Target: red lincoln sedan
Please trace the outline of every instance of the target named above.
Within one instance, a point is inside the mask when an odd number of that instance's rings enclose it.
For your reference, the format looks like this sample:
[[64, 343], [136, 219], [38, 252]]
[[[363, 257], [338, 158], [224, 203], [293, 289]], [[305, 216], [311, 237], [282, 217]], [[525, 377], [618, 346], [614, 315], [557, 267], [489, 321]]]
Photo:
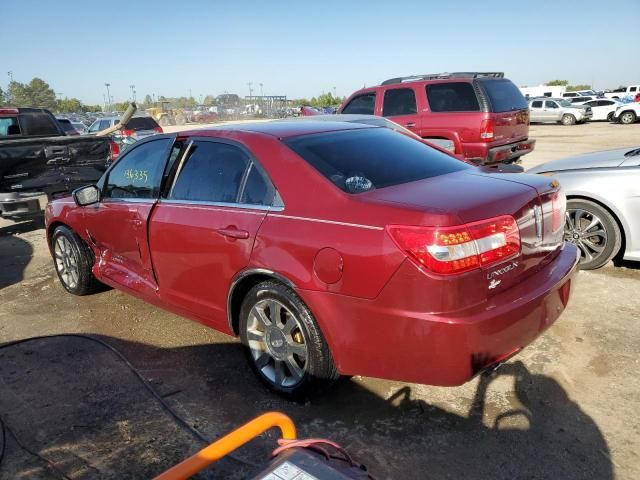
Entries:
[[91, 293], [101, 282], [233, 336], [240, 336], [256, 375], [277, 393], [297, 398], [310, 396], [341, 375], [361, 375], [437, 385], [459, 385], [522, 349], [556, 320], [566, 306], [578, 258], [577, 248], [562, 241], [566, 198], [557, 183], [547, 177], [497, 173], [470, 165], [415, 139], [386, 128], [338, 122], [283, 121], [153, 136], [134, 145], [93, 185], [77, 189], [72, 196], [51, 201], [46, 210], [48, 240], [60, 281], [68, 292], [79, 295]]

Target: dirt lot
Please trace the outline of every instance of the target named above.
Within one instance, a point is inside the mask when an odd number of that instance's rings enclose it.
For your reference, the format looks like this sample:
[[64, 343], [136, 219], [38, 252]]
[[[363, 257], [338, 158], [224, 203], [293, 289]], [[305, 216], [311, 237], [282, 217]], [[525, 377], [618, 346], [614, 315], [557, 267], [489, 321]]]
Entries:
[[[570, 305], [559, 321], [540, 339], [498, 371], [496, 378], [481, 377], [461, 387], [445, 389], [365, 378], [346, 380], [327, 396], [306, 404], [295, 404], [271, 395], [253, 378], [237, 341], [112, 290], [86, 297], [66, 295], [56, 278], [44, 241], [42, 226], [36, 222], [15, 223], [0, 220], [0, 343], [43, 335], [76, 333], [91, 334], [117, 348], [172, 409], [210, 440], [267, 409], [284, 411], [296, 421], [302, 437], [328, 437], [340, 443], [382, 479], [640, 479], [640, 391], [638, 349], [640, 342], [640, 265], [610, 266], [595, 272], [580, 272]], [[75, 336], [33, 341], [0, 349], [0, 416], [9, 429], [4, 443], [0, 434], [0, 479], [33, 478], [149, 478], [198, 449], [202, 444], [189, 429], [177, 422], [117, 355], [102, 344]], [[525, 167], [570, 154], [640, 144], [640, 124], [629, 126], [600, 124], [569, 127], [536, 125], [530, 130], [538, 141], [536, 151], [525, 159]], [[243, 478], [268, 456], [276, 438], [272, 432], [210, 469], [201, 478]]]

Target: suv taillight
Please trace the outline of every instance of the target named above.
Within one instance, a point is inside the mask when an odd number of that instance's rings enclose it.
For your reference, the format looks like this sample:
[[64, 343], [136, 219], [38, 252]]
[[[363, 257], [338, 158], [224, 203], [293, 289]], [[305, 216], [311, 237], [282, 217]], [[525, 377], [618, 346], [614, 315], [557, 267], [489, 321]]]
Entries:
[[117, 143], [112, 141], [109, 145], [110, 145], [110, 152], [109, 157], [111, 161], [115, 161], [119, 156], [120, 152], [120, 148], [118, 144]]
[[135, 134], [135, 130], [131, 129], [120, 129], [119, 132], [121, 136], [132, 136]]
[[515, 256], [520, 252], [520, 233], [514, 217], [506, 215], [477, 222], [451, 227], [432, 227], [387, 225], [387, 231], [399, 248], [408, 254], [411, 259], [434, 273], [443, 274], [456, 274], [491, 265]]
[[158, 133], [163, 133], [163, 129], [159, 126], [157, 128], [156, 126], [153, 130]]
[[556, 232], [563, 227], [565, 221], [566, 207], [566, 196], [563, 190], [561, 188], [551, 196], [552, 206], [552, 231]]
[[480, 138], [485, 141], [492, 141], [494, 138], [494, 128], [495, 124], [493, 119], [484, 119], [481, 124], [480, 129]]

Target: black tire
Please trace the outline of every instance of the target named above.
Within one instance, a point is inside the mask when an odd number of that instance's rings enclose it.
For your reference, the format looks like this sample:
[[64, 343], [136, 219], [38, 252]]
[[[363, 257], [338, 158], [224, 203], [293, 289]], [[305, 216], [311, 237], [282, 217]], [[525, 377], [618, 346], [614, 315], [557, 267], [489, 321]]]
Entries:
[[607, 121], [611, 122], [613, 121], [614, 113], [615, 112], [610, 112], [607, 116]]
[[618, 118], [619, 118], [620, 123], [625, 124], [632, 124], [636, 122], [637, 118], [635, 112], [631, 111], [625, 111], [620, 114]]
[[[240, 338], [244, 346], [250, 365], [258, 377], [268, 388], [282, 396], [295, 400], [303, 400], [320, 394], [332, 385], [339, 377], [337, 370], [328, 346], [312, 313], [292, 289], [276, 281], [265, 281], [253, 287], [244, 298], [240, 312]], [[272, 333], [273, 325], [267, 326], [259, 320], [253, 307], [267, 314], [270, 320], [274, 318], [270, 305], [277, 305], [285, 308], [278, 318], [285, 318], [284, 326], [293, 320], [296, 326], [292, 332], [279, 337]], [[304, 365], [300, 367], [302, 357], [295, 357], [296, 365], [304, 371], [296, 378], [290, 366], [291, 360], [278, 360], [277, 357], [288, 353], [273, 350], [281, 347], [275, 342], [280, 338], [284, 340], [284, 350], [298, 337], [297, 346], [304, 345], [306, 351]], [[276, 363], [279, 363], [284, 372], [278, 380]], [[256, 325], [264, 328], [262, 338], [257, 334]]]
[[564, 114], [561, 119], [562, 126], [563, 125], [567, 125], [565, 126], [571, 125], [575, 125], [576, 123], [576, 118], [574, 115], [570, 114]]
[[[600, 205], [591, 201], [579, 199], [570, 199], [567, 203], [567, 220], [565, 224], [565, 240], [576, 244], [581, 252], [579, 268], [585, 270], [597, 269], [608, 263], [620, 250], [622, 239], [621, 230], [616, 220], [610, 212]], [[587, 230], [583, 230], [595, 221], [600, 222]], [[598, 232], [604, 231], [604, 235]]]
[[[98, 281], [94, 276], [92, 272], [92, 267], [95, 260], [93, 253], [87, 244], [74, 232], [70, 229], [64, 226], [59, 226], [54, 231], [51, 242], [51, 248], [57, 275], [62, 285], [69, 293], [80, 296], [93, 293], [104, 288], [103, 284]], [[64, 273], [66, 267], [72, 267], [77, 271], [77, 276], [70, 273]], [[67, 252], [71, 259], [63, 260]], [[63, 244], [65, 247], [65, 253], [61, 252]]]

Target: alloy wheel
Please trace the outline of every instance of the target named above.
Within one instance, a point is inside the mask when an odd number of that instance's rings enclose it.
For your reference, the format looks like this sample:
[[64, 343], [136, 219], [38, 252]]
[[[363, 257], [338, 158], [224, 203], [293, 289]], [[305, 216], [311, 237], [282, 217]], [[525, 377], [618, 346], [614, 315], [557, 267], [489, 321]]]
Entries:
[[566, 213], [566, 218], [564, 230], [564, 237], [566, 241], [573, 243], [580, 249], [583, 262], [591, 262], [600, 256], [607, 246], [608, 236], [606, 229], [601, 219], [593, 213], [582, 209], [568, 209]]
[[265, 299], [256, 303], [250, 311], [246, 330], [249, 349], [256, 366], [269, 381], [281, 387], [292, 387], [301, 382], [307, 369], [308, 353], [308, 347], [299, 321], [296, 317], [285, 305], [274, 299]]
[[55, 240], [54, 252], [56, 268], [61, 279], [68, 288], [73, 289], [78, 286], [79, 276], [78, 256], [71, 242], [64, 236], [61, 235]]

